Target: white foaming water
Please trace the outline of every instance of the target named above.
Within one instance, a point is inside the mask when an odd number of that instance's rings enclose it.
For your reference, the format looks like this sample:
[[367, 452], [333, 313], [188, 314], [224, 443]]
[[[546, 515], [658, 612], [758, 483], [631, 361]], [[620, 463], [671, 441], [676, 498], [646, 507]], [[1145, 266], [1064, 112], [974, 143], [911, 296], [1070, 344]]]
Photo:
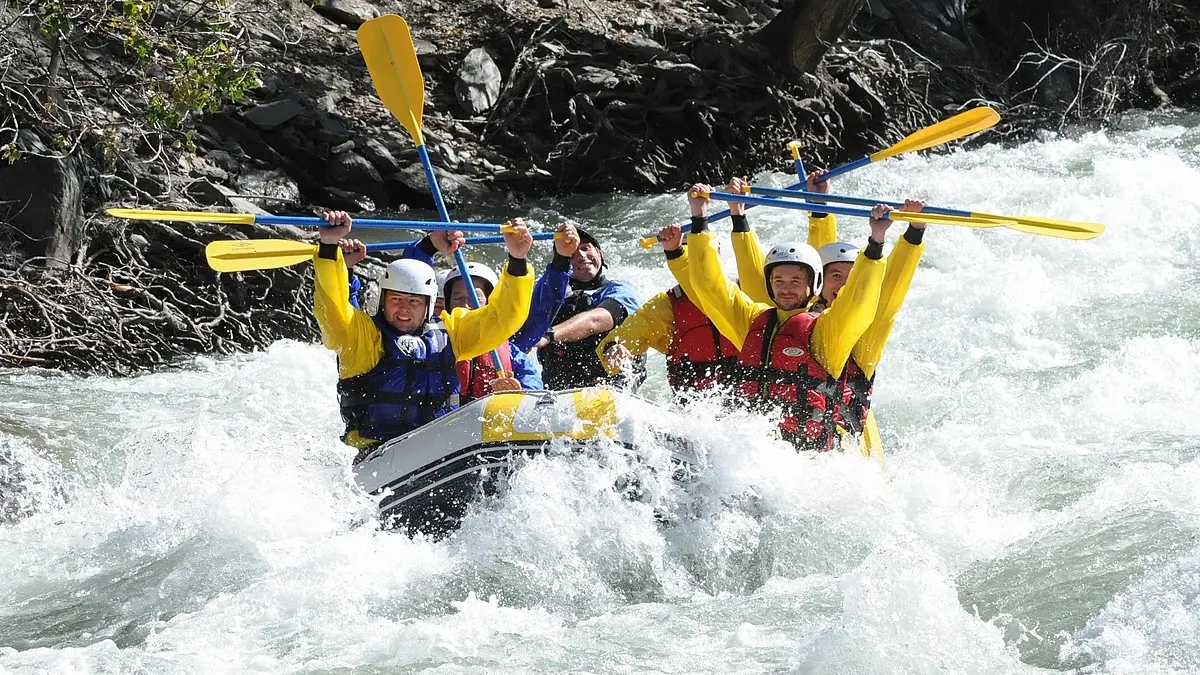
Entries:
[[[506, 496], [480, 503], [457, 535], [439, 543], [376, 530], [371, 500], [355, 488], [335, 406], [333, 357], [316, 346], [282, 342], [262, 353], [218, 361], [199, 359], [183, 370], [124, 380], [51, 376], [30, 371], [0, 373], [0, 514], [14, 517], [0, 528], [0, 673], [396, 673], [430, 669], [447, 672], [930, 673], [1192, 673], [1200, 671], [1200, 287], [1200, 127], [1195, 119], [1155, 119], [1119, 133], [883, 163], [839, 180], [837, 192], [926, 199], [935, 204], [1105, 222], [1109, 231], [1093, 242], [1070, 242], [999, 230], [930, 227], [925, 257], [880, 369], [876, 404], [889, 455], [883, 468], [853, 455], [803, 456], [768, 438], [769, 421], [739, 414], [715, 422], [712, 407], [700, 403], [677, 422], [704, 431], [711, 466], [690, 491], [659, 483], [657, 504], [627, 501], [612, 490], [621, 462], [559, 457], [531, 460], [514, 476]], [[638, 250], [633, 237], [687, 213], [680, 196], [594, 199], [585, 209], [542, 203], [533, 215], [544, 223], [570, 214], [604, 235], [613, 276], [632, 280], [647, 296], [671, 284], [659, 253]], [[804, 238], [803, 217], [756, 208], [750, 215], [764, 241]], [[666, 400], [660, 358], [643, 393]], [[842, 239], [862, 242], [866, 223], [843, 218]], [[655, 506], [686, 515], [669, 527], [656, 521]]]

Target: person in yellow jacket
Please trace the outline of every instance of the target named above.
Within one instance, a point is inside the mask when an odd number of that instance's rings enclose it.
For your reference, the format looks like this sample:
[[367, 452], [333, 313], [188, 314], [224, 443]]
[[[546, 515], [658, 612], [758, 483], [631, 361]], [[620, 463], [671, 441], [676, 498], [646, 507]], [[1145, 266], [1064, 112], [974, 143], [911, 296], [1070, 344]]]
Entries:
[[595, 351], [610, 374], [616, 374], [625, 363], [653, 348], [666, 355], [668, 383], [678, 395], [705, 390], [727, 383], [736, 365], [737, 350], [728, 339], [724, 338], [694, 302], [688, 292], [691, 285], [686, 247], [681, 226], [674, 224], [663, 228], [659, 234], [668, 265], [678, 282], [676, 286], [652, 298], [602, 340]]
[[[319, 249], [314, 257], [314, 313], [321, 330], [322, 343], [338, 355], [339, 380], [338, 385], [339, 404], [346, 429], [343, 442], [361, 449], [403, 435], [457, 408], [460, 380], [455, 363], [495, 350], [523, 325], [529, 312], [534, 281], [525, 258], [534, 240], [520, 218], [504, 236], [509, 258], [488, 305], [475, 310], [459, 308], [433, 316], [438, 289], [435, 272], [426, 262], [404, 258], [390, 263], [382, 280], [379, 311], [373, 316], [352, 307], [347, 296], [347, 273], [342, 246], [353, 225], [347, 213], [338, 211], [323, 215], [331, 226], [321, 228]], [[436, 249], [451, 254], [465, 241], [461, 231], [431, 233]]]
[[[848, 412], [846, 416], [852, 431], [862, 431], [864, 442], [861, 448], [864, 454], [882, 454], [882, 443], [870, 400], [877, 367], [924, 250], [925, 223], [912, 222], [889, 255], [875, 319], [854, 348], [844, 376]], [[822, 311], [836, 300], [842, 285], [852, 269], [857, 248], [845, 242], [832, 241], [819, 247], [826, 279], [825, 289], [812, 309]], [[924, 201], [908, 199], [901, 210], [908, 212], [920, 212], [925, 206]], [[837, 239], [837, 232], [835, 228], [832, 232], [822, 232], [820, 236]]]
[[[708, 186], [700, 184], [691, 187], [688, 200], [692, 211], [689, 270], [697, 302], [725, 337], [740, 349], [737, 389], [741, 398], [761, 409], [781, 408], [780, 434], [799, 449], [826, 450], [834, 448], [839, 439], [842, 388], [840, 380], [851, 352], [874, 318], [885, 267], [882, 254], [883, 238], [892, 221], [884, 218], [891, 208], [879, 204], [871, 211], [871, 239], [862, 252], [838, 301], [822, 314], [807, 311], [822, 288], [823, 271], [817, 251], [803, 242], [786, 242], [775, 246], [764, 256], [763, 283], [773, 304], [757, 302], [725, 277], [707, 226]], [[741, 278], [744, 287], [749, 279]]]
[[[882, 455], [882, 442], [869, 400], [876, 367], [923, 252], [924, 223], [912, 223], [889, 255], [875, 319], [853, 349], [845, 376], [849, 397], [848, 422], [852, 431], [863, 433], [862, 453]], [[815, 213], [809, 217], [808, 244], [818, 250], [822, 260], [824, 279], [822, 292], [811, 309], [821, 311], [831, 304], [847, 280], [858, 251], [857, 247], [837, 241], [838, 233], [835, 216]], [[765, 253], [743, 215], [735, 215], [733, 241], [739, 274], [762, 264]], [[831, 190], [831, 181], [823, 180], [825, 170], [811, 172], [807, 178], [807, 191], [828, 194]], [[755, 301], [771, 303], [764, 288], [742, 285]], [[924, 207], [924, 201], [909, 199], [901, 210], [919, 213]], [[729, 183], [728, 192], [740, 192], [748, 182], [743, 178], [734, 178]], [[731, 202], [728, 206], [733, 214], [744, 214], [743, 204]]]

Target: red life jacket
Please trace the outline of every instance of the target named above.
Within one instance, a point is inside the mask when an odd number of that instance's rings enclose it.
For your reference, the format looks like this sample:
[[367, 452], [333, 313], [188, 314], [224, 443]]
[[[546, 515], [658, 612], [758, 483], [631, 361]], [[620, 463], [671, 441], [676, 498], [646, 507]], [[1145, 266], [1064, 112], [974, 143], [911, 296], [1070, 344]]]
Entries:
[[779, 424], [782, 435], [800, 449], [824, 451], [832, 449], [838, 436], [837, 428], [841, 421], [842, 383], [831, 376], [812, 355], [811, 335], [819, 314], [811, 312], [797, 314], [780, 324], [776, 310], [772, 309], [759, 314], [752, 323], [740, 353], [741, 380], [737, 390], [753, 407], [764, 410], [781, 408], [783, 416]]
[[867, 415], [870, 410], [873, 387], [873, 378], [868, 378], [852, 357], [847, 362], [841, 382], [843, 395], [842, 399], [843, 409], [841, 416], [845, 421], [847, 430], [852, 433], [861, 433], [865, 426]]
[[732, 343], [721, 335], [709, 318], [686, 295], [678, 284], [667, 293], [672, 306], [674, 329], [667, 354], [667, 373], [669, 384], [673, 390], [688, 389], [705, 390], [719, 383], [726, 383], [735, 367], [738, 351]]
[[[862, 433], [871, 404], [871, 398], [873, 391], [873, 378], [867, 378], [852, 356], [847, 361], [841, 382], [842, 386], [841, 408], [840, 416], [844, 421], [847, 431], [851, 433]], [[828, 307], [823, 298], [810, 307], [810, 312], [820, 312]]]
[[[491, 357], [491, 353], [487, 353], [470, 360], [457, 362], [456, 367], [461, 381], [460, 398], [460, 405], [493, 393], [491, 384], [498, 376]], [[511, 378], [513, 374], [509, 344], [507, 341], [495, 350], [499, 353], [504, 372]]]

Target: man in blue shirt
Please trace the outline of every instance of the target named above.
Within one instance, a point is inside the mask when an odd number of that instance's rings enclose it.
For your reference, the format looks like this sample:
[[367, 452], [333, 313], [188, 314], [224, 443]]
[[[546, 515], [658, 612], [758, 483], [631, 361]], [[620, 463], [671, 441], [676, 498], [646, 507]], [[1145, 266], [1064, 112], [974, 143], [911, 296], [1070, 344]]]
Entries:
[[609, 376], [595, 354], [596, 348], [607, 333], [619, 325], [640, 306], [641, 302], [632, 286], [626, 282], [609, 280], [605, 274], [604, 255], [598, 240], [583, 228], [577, 228], [580, 242], [571, 259], [570, 290], [545, 334], [536, 344], [543, 371], [543, 380], [548, 390], [561, 390], [605, 384], [636, 389], [645, 378], [645, 357], [634, 360], [633, 378], [627, 378], [625, 373]]

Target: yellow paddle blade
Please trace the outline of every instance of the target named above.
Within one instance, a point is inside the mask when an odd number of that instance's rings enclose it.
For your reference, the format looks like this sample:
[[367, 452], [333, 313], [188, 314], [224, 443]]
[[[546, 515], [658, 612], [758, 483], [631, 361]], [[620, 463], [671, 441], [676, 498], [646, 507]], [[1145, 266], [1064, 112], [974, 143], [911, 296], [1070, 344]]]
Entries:
[[1006, 226], [1011, 229], [1038, 235], [1073, 240], [1089, 240], [1098, 237], [1101, 233], [1087, 231], [1063, 229], [1033, 225], [1018, 222], [1018, 223]]
[[991, 107], [980, 107], [959, 114], [913, 133], [894, 145], [871, 155], [871, 162], [877, 161], [901, 154], [930, 148], [990, 128], [999, 122], [1001, 116]]
[[149, 210], [118, 208], [109, 208], [106, 212], [112, 216], [125, 219], [159, 221], [216, 223], [221, 224], [253, 224], [256, 217], [252, 214], [209, 212], [191, 212], [156, 210]]
[[235, 272], [271, 269], [289, 266], [311, 260], [318, 247], [308, 243], [279, 239], [267, 239], [263, 240], [226, 240], [210, 242], [206, 247], [207, 262], [212, 269], [219, 272]]
[[646, 237], [639, 240], [640, 247], [644, 249], [648, 249], [654, 246], [658, 241], [657, 236], [649, 236], [651, 237]]
[[893, 221], [920, 222], [936, 225], [946, 225], [965, 226], [983, 228], [990, 228], [1016, 225], [1016, 222], [1012, 220], [958, 216], [925, 213], [907, 212], [895, 210], [890, 212], [888, 217]]
[[396, 15], [385, 15], [365, 22], [357, 31], [358, 43], [378, 95], [385, 105], [408, 131], [417, 146], [423, 146], [422, 122], [424, 98], [424, 83], [409, 28], [404, 19]]
[[1063, 238], [1079, 240], [1086, 240], [1096, 238], [1106, 230], [1105, 226], [1100, 223], [1067, 220], [1039, 217], [1015, 216], [1002, 216], [984, 213], [972, 213], [973, 216], [992, 219], [1006, 219], [1016, 221], [1020, 228], [1013, 227], [1013, 229]]

